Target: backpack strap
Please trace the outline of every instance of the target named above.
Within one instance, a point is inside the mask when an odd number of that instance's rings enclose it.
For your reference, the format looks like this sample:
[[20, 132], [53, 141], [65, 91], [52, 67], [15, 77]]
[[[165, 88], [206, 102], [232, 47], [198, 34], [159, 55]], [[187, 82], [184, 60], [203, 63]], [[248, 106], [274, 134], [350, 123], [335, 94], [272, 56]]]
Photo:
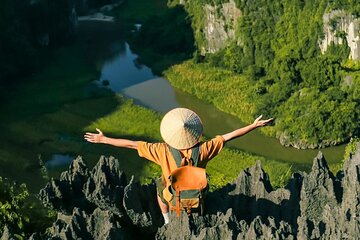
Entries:
[[172, 155], [175, 160], [177, 167], [180, 167], [181, 165], [182, 158], [181, 155], [180, 151], [174, 148], [169, 145], [168, 146], [168, 147]]
[[196, 167], [199, 161], [200, 153], [200, 148], [199, 144], [196, 144], [192, 149], [191, 159], [193, 163], [193, 167], [194, 166]]
[[[199, 161], [200, 151], [200, 146], [201, 145], [197, 144], [192, 148], [192, 152], [190, 160], [192, 161], [192, 165], [196, 167]], [[168, 147], [172, 155], [175, 160], [177, 167], [181, 167], [182, 158], [181, 154], [179, 150], [174, 148], [169, 145], [168, 146]]]

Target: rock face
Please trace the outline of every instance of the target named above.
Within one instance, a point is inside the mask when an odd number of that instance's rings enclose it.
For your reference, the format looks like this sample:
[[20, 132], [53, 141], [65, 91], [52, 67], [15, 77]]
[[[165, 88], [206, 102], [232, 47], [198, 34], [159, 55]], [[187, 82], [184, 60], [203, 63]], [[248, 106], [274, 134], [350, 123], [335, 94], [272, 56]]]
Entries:
[[3, 240], [14, 239], [14, 237], [12, 233], [11, 234], [11, 230], [9, 230], [9, 229], [5, 224], [4, 230], [3, 228], [3, 233], [0, 239], [1, 240]]
[[[241, 10], [236, 5], [235, 0], [230, 0], [226, 3], [206, 4], [202, 7], [204, 11], [203, 25], [200, 30], [204, 38], [197, 44], [202, 55], [209, 53], [214, 53], [227, 46], [227, 45], [231, 40], [235, 40], [240, 44], [241, 39], [236, 39], [235, 32], [238, 26], [238, 21], [242, 14]], [[323, 54], [332, 43], [337, 44], [343, 44], [346, 42], [350, 49], [349, 59], [360, 60], [360, 37], [359, 33], [360, 29], [360, 19], [343, 10], [334, 10], [323, 15], [323, 29], [324, 37], [319, 40], [318, 44]], [[178, 3], [185, 6], [189, 0], [182, 0]]]
[[[335, 44], [344, 44], [344, 39], [350, 48], [350, 53], [349, 58], [355, 60], [360, 60], [360, 37], [359, 33], [360, 29], [360, 19], [355, 17], [344, 11], [340, 10], [336, 10], [329, 13], [324, 14], [323, 19], [324, 39], [320, 43], [320, 47], [322, 52], [324, 53], [332, 42]], [[342, 33], [346, 33], [344, 37]]]
[[84, 163], [80, 156], [72, 162], [67, 172], [63, 172], [59, 180], [53, 180], [49, 183], [40, 191], [39, 196], [45, 205], [59, 212], [56, 222], [52, 225], [50, 239], [129, 239], [140, 236], [145, 239], [153, 237], [158, 227], [162, 224], [161, 214], [156, 201], [156, 188], [155, 184], [143, 186], [133, 181], [133, 178], [128, 182], [124, 173], [119, 169], [119, 165], [117, 159], [101, 157], [97, 165], [90, 171]]
[[206, 46], [202, 46], [201, 52], [202, 54], [209, 53], [214, 53], [226, 46], [227, 41], [235, 39], [235, 30], [237, 26], [237, 21], [241, 15], [240, 11], [233, 0], [228, 1], [230, 2], [217, 6], [213, 6], [206, 4], [204, 8], [205, 10], [205, 18], [204, 23], [205, 25], [204, 30], [205, 38], [207, 42]]
[[160, 228], [156, 235], [156, 239], [177, 239], [173, 236], [179, 236], [185, 239], [356, 239], [360, 233], [360, 210], [357, 204], [360, 200], [359, 196], [360, 170], [360, 144], [356, 154], [346, 162], [343, 169], [336, 178], [330, 171], [324, 158], [320, 152], [314, 160], [312, 171], [308, 174], [300, 172], [294, 174], [285, 188], [281, 188], [273, 191], [267, 175], [261, 168], [260, 163], [255, 166], [240, 173], [235, 181], [210, 195], [207, 200], [207, 210], [208, 214], [202, 217], [194, 215], [190, 217], [183, 214], [180, 220], [173, 216], [169, 224]]
[[60, 180], [53, 180], [39, 193], [43, 202], [59, 211], [58, 217], [51, 230], [50, 239], [137, 239], [141, 236], [146, 239], [330, 239], [356, 239], [360, 234], [360, 154], [360, 143], [356, 152], [344, 165], [343, 169], [335, 176], [331, 173], [323, 155], [319, 152], [315, 159], [310, 173], [298, 172], [294, 174], [285, 187], [274, 190], [271, 185], [267, 174], [262, 169], [259, 161], [254, 166], [241, 172], [235, 180], [224, 187], [208, 194], [206, 201], [206, 209], [204, 217], [194, 213], [189, 216], [183, 212], [179, 218], [174, 214], [170, 213], [170, 223], [162, 227], [162, 219], [155, 198], [156, 190], [154, 184], [142, 186], [134, 182], [132, 177], [128, 183], [123, 172], [119, 170], [118, 161], [113, 158], [102, 158], [91, 172], [87, 169], [80, 157], [74, 160], [69, 170], [61, 175]]

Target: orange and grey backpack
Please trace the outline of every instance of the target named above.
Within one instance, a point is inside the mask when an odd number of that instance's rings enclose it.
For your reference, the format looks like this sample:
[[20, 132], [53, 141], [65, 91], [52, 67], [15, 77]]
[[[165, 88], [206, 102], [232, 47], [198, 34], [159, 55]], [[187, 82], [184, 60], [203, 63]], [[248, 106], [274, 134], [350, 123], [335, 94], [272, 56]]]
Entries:
[[169, 177], [171, 184], [164, 189], [163, 193], [164, 197], [168, 202], [171, 210], [175, 211], [178, 217], [180, 216], [180, 211], [183, 210], [190, 214], [194, 210], [202, 215], [204, 210], [204, 199], [208, 189], [207, 177], [205, 169], [197, 167], [199, 160], [199, 143], [192, 148], [191, 159], [183, 158], [182, 159], [180, 151], [168, 145], [170, 151], [172, 154], [178, 168], [171, 172]]

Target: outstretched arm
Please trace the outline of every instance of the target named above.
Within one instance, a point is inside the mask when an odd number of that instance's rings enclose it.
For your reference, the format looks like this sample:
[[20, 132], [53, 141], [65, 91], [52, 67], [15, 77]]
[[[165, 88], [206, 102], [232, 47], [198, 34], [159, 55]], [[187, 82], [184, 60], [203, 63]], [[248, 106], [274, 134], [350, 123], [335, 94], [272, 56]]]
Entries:
[[100, 143], [112, 145], [118, 147], [122, 147], [126, 148], [137, 149], [138, 145], [138, 143], [139, 142], [126, 139], [119, 139], [107, 137], [104, 135], [100, 129], [96, 128], [96, 131], [99, 133], [90, 133], [88, 132], [84, 135], [84, 139], [92, 143]]
[[221, 136], [225, 139], [225, 143], [226, 142], [244, 135], [258, 127], [264, 126], [273, 120], [273, 118], [272, 118], [265, 120], [261, 120], [262, 116], [261, 114], [253, 123], [249, 125], [242, 128], [238, 129], [226, 134], [225, 134]]

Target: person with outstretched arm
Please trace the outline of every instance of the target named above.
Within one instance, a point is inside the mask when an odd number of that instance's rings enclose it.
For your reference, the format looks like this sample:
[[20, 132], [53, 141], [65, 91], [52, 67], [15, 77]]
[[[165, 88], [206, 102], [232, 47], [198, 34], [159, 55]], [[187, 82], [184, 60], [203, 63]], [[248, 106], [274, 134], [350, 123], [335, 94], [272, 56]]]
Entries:
[[265, 126], [273, 120], [272, 118], [266, 120], [262, 120], [262, 115], [256, 118], [254, 122], [246, 126], [222, 135], [218, 135], [210, 140], [203, 142], [199, 142], [203, 132], [203, 125], [198, 115], [191, 110], [184, 108], [176, 108], [166, 113], [160, 124], [160, 132], [164, 142], [154, 143], [118, 138], [112, 138], [105, 136], [101, 130], [96, 128], [97, 133], [85, 133], [84, 138], [89, 142], [106, 144], [118, 147], [128, 148], [137, 150], [140, 157], [143, 157], [161, 166], [162, 172], [162, 180], [157, 182], [157, 198], [166, 225], [169, 221], [169, 208], [167, 202], [162, 195], [162, 191], [165, 187], [170, 185], [170, 181], [168, 177], [172, 171], [177, 168], [174, 158], [169, 148], [171, 147], [179, 150], [181, 157], [190, 159], [192, 153], [192, 149], [195, 145], [199, 147], [199, 162], [197, 166], [202, 168], [206, 168], [207, 163], [220, 152], [224, 145], [224, 143], [242, 136], [259, 127]]

